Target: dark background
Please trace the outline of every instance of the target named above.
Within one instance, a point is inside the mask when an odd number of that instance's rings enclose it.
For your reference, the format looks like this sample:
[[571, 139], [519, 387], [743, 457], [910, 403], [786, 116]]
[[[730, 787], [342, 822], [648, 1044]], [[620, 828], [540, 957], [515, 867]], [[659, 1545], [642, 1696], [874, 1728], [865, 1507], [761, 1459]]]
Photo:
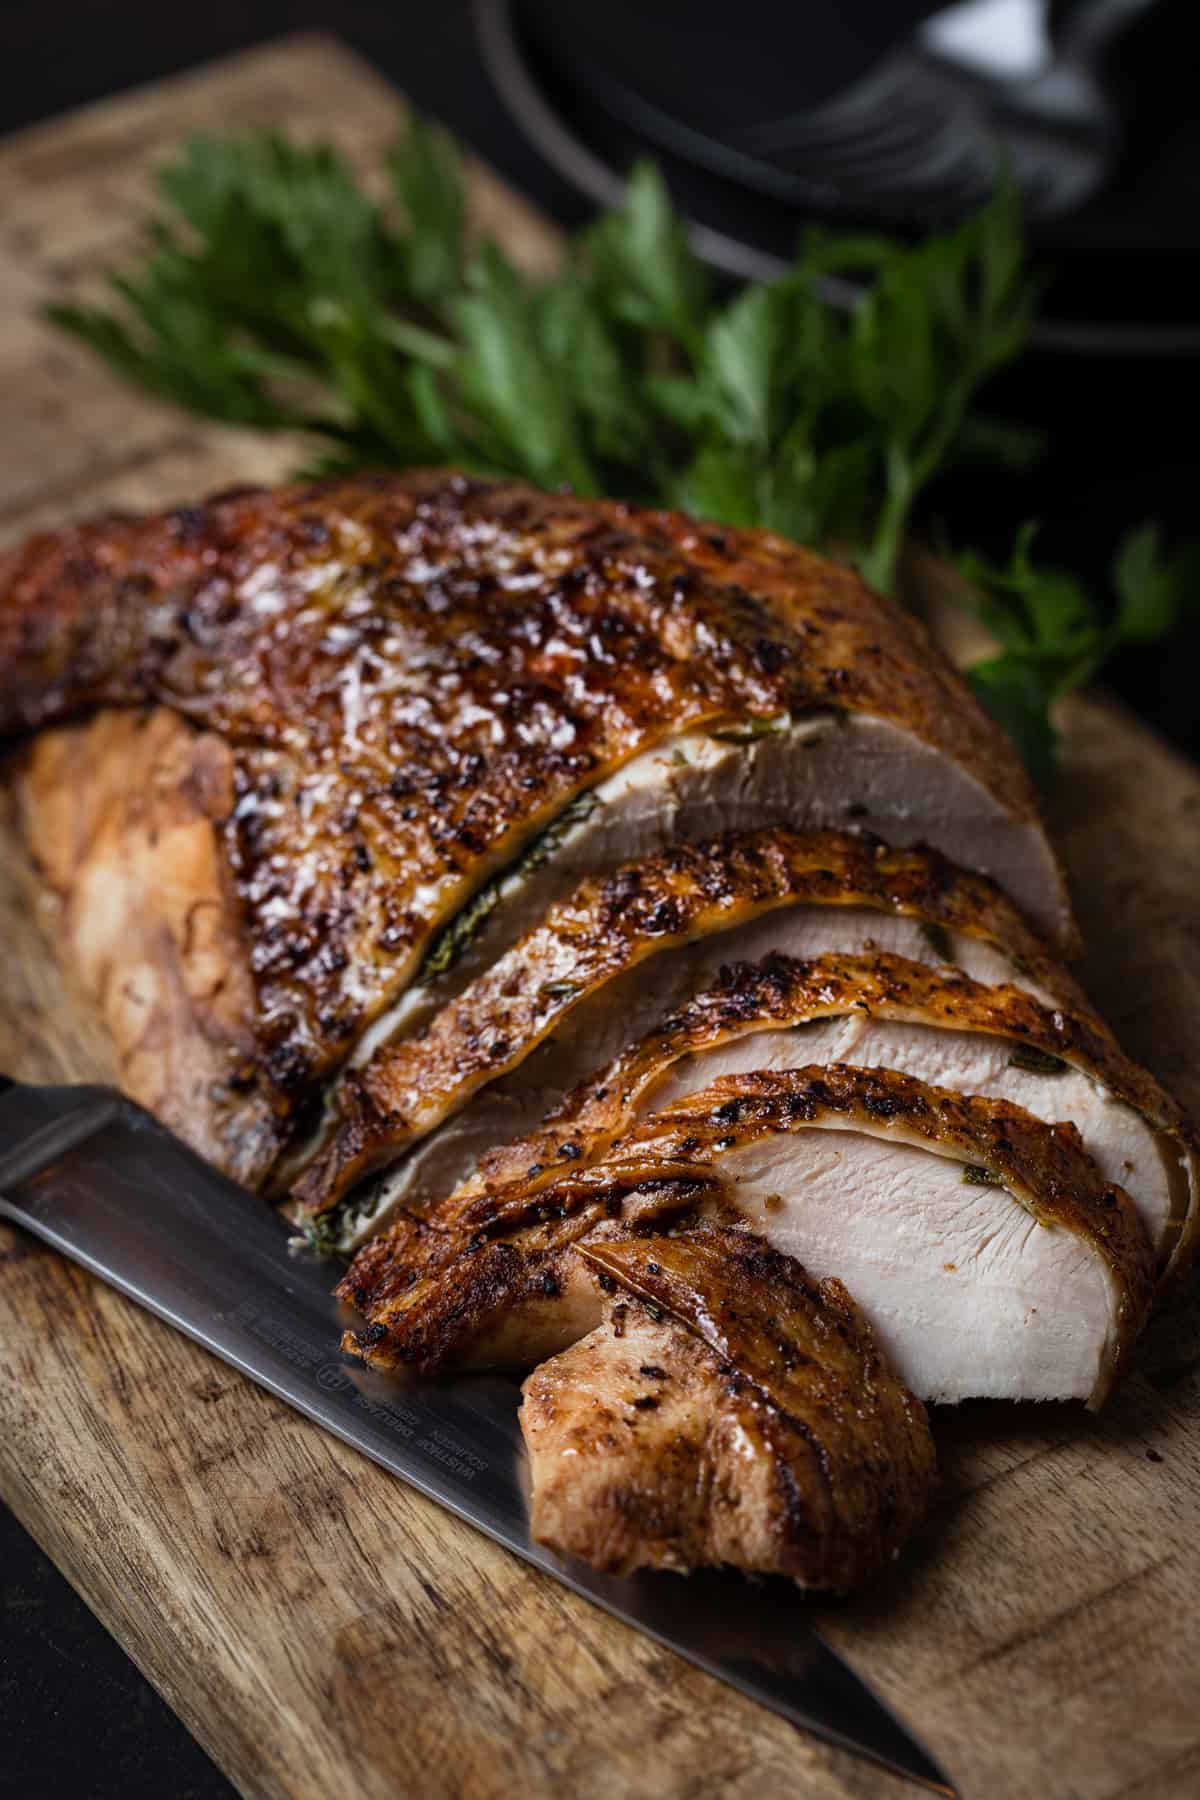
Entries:
[[[564, 223], [579, 223], [587, 205], [544, 165], [513, 124], [479, 63], [466, 0], [389, 6], [362, 0], [207, 0], [193, 8], [141, 0], [3, 0], [0, 4], [0, 133], [290, 31], [311, 28], [334, 31]], [[0, 1792], [41, 1798], [71, 1792], [89, 1800], [170, 1796], [175, 1800], [214, 1800], [233, 1791], [10, 1515], [0, 1510]], [[1006, 411], [1028, 423], [1055, 425], [1050, 453], [1032, 481], [960, 477], [941, 500], [957, 541], [983, 542], [998, 551], [1022, 517], [1034, 512], [1044, 520], [1047, 551], [1100, 581], [1118, 533], [1149, 516], [1162, 518], [1173, 542], [1200, 537], [1195, 505], [1194, 421], [1200, 385], [1196, 363], [1173, 365], [1034, 365], [998, 397]], [[1186, 631], [1168, 653], [1150, 650], [1126, 659], [1111, 679], [1128, 700], [1183, 747], [1200, 752], [1200, 729], [1191, 687], [1199, 627]], [[855, 16], [867, 21], [871, 8], [858, 5]]]

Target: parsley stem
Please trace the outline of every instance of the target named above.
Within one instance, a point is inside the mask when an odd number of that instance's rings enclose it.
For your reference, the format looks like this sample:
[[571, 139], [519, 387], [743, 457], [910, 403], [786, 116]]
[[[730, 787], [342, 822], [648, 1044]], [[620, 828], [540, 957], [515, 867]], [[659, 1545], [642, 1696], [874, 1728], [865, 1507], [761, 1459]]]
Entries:
[[458, 354], [456, 347], [450, 340], [402, 318], [389, 315], [382, 323], [381, 334], [393, 349], [433, 368], [448, 369], [453, 366]]
[[899, 444], [893, 441], [888, 444], [886, 459], [886, 494], [870, 547], [859, 560], [860, 571], [868, 584], [880, 592], [890, 594], [893, 590], [897, 564], [915, 490], [911, 465]]

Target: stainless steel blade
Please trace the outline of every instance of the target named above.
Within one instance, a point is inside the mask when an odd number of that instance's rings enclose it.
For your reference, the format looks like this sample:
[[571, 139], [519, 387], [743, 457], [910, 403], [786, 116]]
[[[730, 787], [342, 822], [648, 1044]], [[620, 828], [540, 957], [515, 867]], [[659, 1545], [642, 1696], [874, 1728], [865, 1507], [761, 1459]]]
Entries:
[[341, 1359], [337, 1348], [345, 1317], [331, 1294], [330, 1266], [288, 1250], [288, 1228], [270, 1209], [213, 1170], [146, 1114], [107, 1088], [35, 1088], [17, 1084], [0, 1091], [0, 1213], [19, 1223], [425, 1494], [580, 1594], [808, 1731], [940, 1793], [955, 1794], [947, 1778], [869, 1688], [821, 1641], [806, 1620], [802, 1596], [783, 1582], [764, 1589], [732, 1574], [602, 1576], [540, 1548], [528, 1536], [516, 1381], [495, 1374], [432, 1380], [384, 1377]]

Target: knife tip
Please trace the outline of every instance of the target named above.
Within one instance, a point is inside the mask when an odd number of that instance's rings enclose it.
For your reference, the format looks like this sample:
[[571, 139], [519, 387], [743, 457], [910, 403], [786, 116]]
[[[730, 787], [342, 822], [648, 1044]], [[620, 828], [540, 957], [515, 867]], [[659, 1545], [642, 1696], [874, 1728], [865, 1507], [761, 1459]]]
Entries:
[[901, 1759], [889, 1759], [888, 1764], [892, 1771], [929, 1792], [941, 1796], [946, 1800], [960, 1800], [960, 1791], [950, 1780], [944, 1772], [922, 1748], [910, 1739], [907, 1754]]

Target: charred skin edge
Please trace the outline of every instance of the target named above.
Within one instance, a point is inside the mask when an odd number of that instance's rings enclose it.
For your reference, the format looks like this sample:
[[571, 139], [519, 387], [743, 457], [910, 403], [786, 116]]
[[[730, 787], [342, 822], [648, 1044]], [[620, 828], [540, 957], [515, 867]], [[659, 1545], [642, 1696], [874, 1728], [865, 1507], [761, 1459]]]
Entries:
[[[704, 1224], [662, 1235], [581, 1242], [576, 1254], [656, 1315], [666, 1314], [706, 1347], [721, 1378], [754, 1397], [760, 1432], [778, 1470], [777, 1569], [805, 1584], [847, 1593], [887, 1567], [925, 1516], [936, 1476], [936, 1458], [925, 1407], [890, 1370], [871, 1327], [840, 1279], [813, 1280], [797, 1260], [776, 1250], [745, 1226]], [[811, 1513], [786, 1477], [789, 1436], [803, 1445], [826, 1494], [834, 1523], [846, 1535], [835, 1567], [827, 1541], [822, 1565], [814, 1570]], [[882, 1485], [894, 1498], [890, 1507], [870, 1500]]]
[[[320, 1214], [389, 1154], [406, 1148], [433, 1129], [484, 1085], [517, 1067], [565, 1017], [609, 982], [655, 954], [744, 926], [766, 913], [795, 905], [861, 907], [915, 918], [935, 928], [990, 942], [1065, 1005], [1084, 1013], [1088, 1004], [1074, 979], [1048, 953], [1017, 908], [989, 878], [959, 869], [940, 854], [926, 848], [894, 850], [871, 837], [832, 830], [802, 831], [783, 825], [677, 848], [584, 880], [515, 946], [417, 1034], [381, 1045], [364, 1066], [343, 1074], [334, 1095], [342, 1118], [333, 1138], [293, 1186], [291, 1198], [298, 1213]], [[562, 980], [546, 979], [546, 969], [560, 967]]]
[[[721, 720], [797, 717], [828, 708], [884, 720], [948, 757], [1014, 821], [1041, 831], [1036, 797], [1009, 743], [917, 624], [867, 590], [853, 572], [762, 532], [714, 530], [682, 517], [435, 470], [316, 482], [274, 492], [243, 489], [148, 519], [116, 514], [33, 540], [0, 561], [0, 734], [35, 729], [101, 707], [161, 702], [226, 739], [237, 752], [239, 797], [223, 836], [248, 926], [259, 998], [263, 1069], [293, 1108], [406, 983], [434, 932], [583, 789], [683, 729]], [[566, 748], [548, 727], [538, 745], [480, 755], [480, 742], [509, 745], [534, 704], [572, 727]], [[1047, 906], [1064, 941], [1076, 940], [1060, 874], [1041, 834]], [[348, 730], [340, 674], [362, 652], [364, 724]], [[393, 629], [407, 635], [405, 657], [385, 648], [389, 683], [370, 686], [371, 655]], [[606, 657], [561, 657], [554, 646], [599, 635], [609, 644]], [[398, 673], [420, 704], [411, 719], [396, 705]], [[249, 580], [271, 575], [270, 606]], [[421, 681], [431, 658], [440, 679]]]
[[674, 1063], [685, 1057], [760, 1031], [787, 1028], [857, 1010], [882, 1019], [1000, 1037], [1066, 1062], [1139, 1113], [1167, 1143], [1173, 1208], [1167, 1236], [1156, 1248], [1163, 1282], [1174, 1282], [1188, 1259], [1196, 1233], [1200, 1176], [1195, 1130], [1178, 1106], [1149, 1073], [1126, 1058], [1109, 1029], [1089, 1007], [1049, 1009], [1019, 989], [984, 985], [970, 978], [883, 952], [841, 957], [832, 953], [802, 962], [782, 956], [724, 968], [721, 979], [566, 1097], [543, 1129], [484, 1158], [479, 1170], [434, 1215], [448, 1222], [456, 1207], [478, 1230], [489, 1192], [500, 1191], [532, 1166], [552, 1170], [563, 1160], [596, 1162], [631, 1122], [635, 1110]]
[[[658, 1226], [664, 1216], [689, 1215], [703, 1200], [720, 1201], [722, 1190], [707, 1172], [680, 1163], [664, 1165], [657, 1178], [641, 1184], [635, 1194], [626, 1183], [608, 1181], [601, 1172], [561, 1186], [549, 1207], [527, 1209], [520, 1248], [496, 1232], [479, 1231], [452, 1256], [446, 1244], [433, 1238], [425, 1221], [413, 1220], [410, 1244], [414, 1254], [400, 1276], [396, 1298], [404, 1316], [400, 1332], [378, 1315], [363, 1327], [346, 1331], [341, 1349], [379, 1368], [407, 1367], [434, 1374], [465, 1360], [475, 1340], [484, 1335], [498, 1318], [517, 1309], [557, 1303], [570, 1278], [570, 1259], [579, 1240], [605, 1223], [619, 1223], [624, 1230]], [[351, 1270], [334, 1291], [339, 1299], [361, 1311], [363, 1297]]]
[[[38, 534], [0, 560], [0, 672], [7, 704], [0, 714], [0, 731], [35, 728], [77, 707], [99, 703], [119, 667], [130, 665], [118, 690], [121, 703], [142, 695], [155, 667], [176, 646], [163, 643], [164, 618], [140, 642], [125, 635], [126, 613], [146, 612], [150, 595], [181, 597], [219, 572], [250, 572], [268, 550], [276, 561], [303, 550], [311, 563], [335, 562], [334, 530], [343, 523], [359, 533], [363, 562], [368, 547], [389, 549], [390, 572], [398, 575], [437, 548], [460, 560], [439, 570], [450, 581], [460, 568], [474, 572], [482, 548], [492, 568], [577, 585], [565, 558], [573, 556], [610, 584], [619, 574], [644, 590], [651, 575], [672, 597], [656, 607], [673, 641], [694, 630], [706, 599], [749, 655], [743, 678], [756, 685], [757, 714], [792, 710], [778, 700], [793, 684], [779, 672], [777, 635], [803, 651], [816, 674], [798, 685], [801, 708], [827, 703], [892, 719], [935, 748], [946, 748], [1016, 815], [1034, 822], [1041, 818], [1032, 786], [1004, 734], [973, 698], [967, 685], [915, 620], [869, 591], [854, 571], [765, 530], [706, 526], [684, 514], [537, 490], [520, 482], [471, 477], [448, 468], [314, 481], [280, 489], [234, 488], [193, 506], [147, 517], [112, 512], [58, 532]], [[848, 612], [855, 624], [860, 666], [821, 665], [812, 641], [846, 628]], [[705, 633], [704, 662], [712, 666], [715, 648]]]
[[[365, 1313], [371, 1323], [348, 1336], [344, 1347], [384, 1367], [405, 1359], [406, 1313], [413, 1305], [416, 1282], [422, 1302], [453, 1278], [455, 1263], [483, 1247], [512, 1237], [539, 1218], [572, 1217], [571, 1242], [585, 1235], [588, 1223], [613, 1215], [645, 1184], [658, 1190], [675, 1178], [724, 1185], [707, 1160], [709, 1152], [735, 1150], [762, 1137], [851, 1119], [863, 1130], [924, 1143], [941, 1155], [991, 1171], [1016, 1203], [1043, 1224], [1068, 1229], [1097, 1246], [1117, 1295], [1118, 1342], [1089, 1405], [1098, 1406], [1127, 1361], [1129, 1348], [1148, 1315], [1154, 1291], [1154, 1255], [1133, 1203], [1121, 1188], [1104, 1183], [1072, 1125], [1047, 1125], [1008, 1101], [962, 1096], [892, 1071], [832, 1065], [785, 1072], [725, 1077], [609, 1144], [603, 1161], [561, 1180], [554, 1167], [534, 1166], [525, 1179], [459, 1206], [444, 1230], [423, 1225], [419, 1241], [405, 1225], [365, 1247], [338, 1288], [338, 1296]], [[516, 1267], [517, 1256], [509, 1250], [501, 1255]]]

